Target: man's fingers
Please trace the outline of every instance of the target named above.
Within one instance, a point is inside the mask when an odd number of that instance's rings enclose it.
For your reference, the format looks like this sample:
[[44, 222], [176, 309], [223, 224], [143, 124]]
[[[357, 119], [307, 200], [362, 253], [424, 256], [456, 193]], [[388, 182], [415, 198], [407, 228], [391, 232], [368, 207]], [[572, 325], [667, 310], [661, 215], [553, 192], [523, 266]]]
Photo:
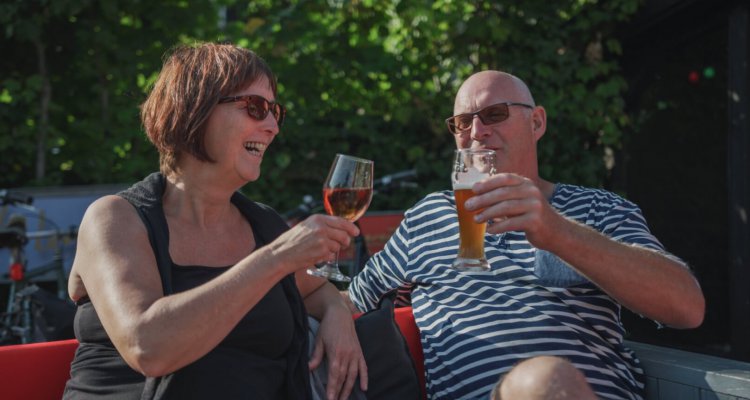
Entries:
[[474, 184], [473, 188], [475, 193], [482, 193], [499, 187], [508, 186], [514, 186], [523, 182], [524, 178], [520, 175], [509, 173], [501, 173], [489, 177]]

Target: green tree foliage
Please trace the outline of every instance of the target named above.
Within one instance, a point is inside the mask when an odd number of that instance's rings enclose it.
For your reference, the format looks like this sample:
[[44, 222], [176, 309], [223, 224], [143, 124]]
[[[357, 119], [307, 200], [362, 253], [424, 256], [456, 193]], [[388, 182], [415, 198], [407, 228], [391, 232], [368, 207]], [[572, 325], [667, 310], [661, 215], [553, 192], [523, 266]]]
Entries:
[[[45, 185], [129, 182], [158, 166], [158, 158], [140, 129], [138, 106], [143, 99], [147, 85], [154, 79], [160, 67], [162, 54], [173, 44], [202, 36], [218, 35], [217, 14], [213, 5], [206, 3], [202, 6], [188, 5], [188, 1], [70, 0], [50, 0], [6, 1], [0, 4], [0, 26], [4, 27], [0, 68], [0, 135], [1, 166], [0, 186]], [[40, 156], [45, 159], [41, 174], [35, 168]], [[45, 84], [49, 86], [48, 103], [43, 105]], [[38, 144], [43, 150], [40, 155], [34, 152]]]
[[[340, 152], [372, 158], [377, 176], [416, 167], [420, 174], [419, 190], [401, 190], [374, 198], [373, 209], [403, 209], [428, 191], [447, 187], [453, 141], [442, 121], [452, 113], [453, 96], [461, 82], [472, 73], [489, 68], [506, 70], [524, 79], [549, 114], [548, 132], [540, 144], [541, 174], [549, 179], [598, 186], [607, 178], [606, 156], [619, 146], [628, 122], [622, 98], [626, 85], [618, 71], [619, 42], [612, 36], [616, 26], [635, 12], [639, 0], [485, 1], [447, 0], [426, 1], [370, 0], [205, 1], [201, 3], [181, 1], [48, 1], [6, 2], [0, 10], [0, 20], [5, 28], [4, 54], [12, 54], [0, 62], [0, 101], [2, 169], [12, 172], [0, 177], [0, 186], [113, 182], [131, 182], [157, 167], [156, 156], [144, 138], [137, 117], [137, 107], [159, 68], [162, 53], [172, 44], [197, 40], [227, 40], [252, 49], [264, 57], [279, 76], [279, 100], [289, 107], [288, 121], [267, 153], [261, 179], [244, 189], [255, 198], [283, 210], [299, 202], [303, 194], [317, 195], [334, 154]], [[44, 82], [34, 48], [35, 39], [45, 47], [51, 94], [45, 149], [48, 159], [43, 178], [34, 178], [35, 146], [41, 122], [40, 92]]]

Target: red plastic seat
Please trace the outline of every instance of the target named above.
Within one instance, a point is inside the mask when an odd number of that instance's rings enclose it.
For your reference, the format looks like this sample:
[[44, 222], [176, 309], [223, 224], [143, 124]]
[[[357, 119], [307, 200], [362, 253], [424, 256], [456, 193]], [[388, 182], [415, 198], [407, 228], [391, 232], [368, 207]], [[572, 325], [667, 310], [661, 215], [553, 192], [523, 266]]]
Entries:
[[423, 389], [423, 393], [426, 393], [425, 388], [424, 357], [420, 339], [420, 335], [413, 316], [411, 307], [403, 307], [394, 309], [394, 315], [396, 322], [405, 338], [413, 360]]
[[66, 382], [69, 378], [70, 365], [78, 344], [77, 339], [19, 345], [0, 346], [0, 398], [9, 399], [47, 400], [60, 399]]
[[[20, 345], [0, 346], [0, 399], [47, 400], [60, 399], [66, 382], [69, 378], [70, 365], [78, 344], [77, 339]], [[425, 387], [424, 374], [424, 364], [419, 332], [414, 320], [411, 307], [395, 308], [395, 320], [405, 338], [418, 373], [423, 388]]]

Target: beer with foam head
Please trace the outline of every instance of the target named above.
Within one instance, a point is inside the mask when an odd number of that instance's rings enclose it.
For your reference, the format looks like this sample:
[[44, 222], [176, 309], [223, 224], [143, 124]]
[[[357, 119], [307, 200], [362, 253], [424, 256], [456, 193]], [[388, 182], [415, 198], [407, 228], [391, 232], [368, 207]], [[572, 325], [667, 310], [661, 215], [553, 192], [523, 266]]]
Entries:
[[491, 150], [478, 150], [462, 149], [456, 151], [456, 157], [452, 179], [459, 225], [459, 248], [457, 257], [451, 266], [463, 270], [489, 270], [489, 265], [484, 254], [484, 238], [486, 230], [486, 222], [479, 223], [475, 222], [474, 217], [479, 211], [466, 211], [464, 203], [475, 195], [471, 187], [477, 182], [488, 177], [494, 173], [495, 157], [495, 152]]
[[474, 196], [470, 186], [469, 188], [454, 189], [454, 193], [459, 221], [460, 244], [459, 247], [458, 257], [464, 259], [475, 259], [479, 260], [484, 259], [484, 237], [486, 229], [486, 223], [478, 223], [474, 221], [474, 216], [478, 213], [466, 210], [464, 206], [465, 202]]

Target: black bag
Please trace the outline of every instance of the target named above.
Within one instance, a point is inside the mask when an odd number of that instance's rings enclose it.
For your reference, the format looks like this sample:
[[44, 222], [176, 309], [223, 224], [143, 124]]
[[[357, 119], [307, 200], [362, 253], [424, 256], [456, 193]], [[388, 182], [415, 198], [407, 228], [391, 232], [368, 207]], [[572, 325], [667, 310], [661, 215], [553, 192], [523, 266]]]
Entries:
[[422, 390], [416, 370], [415, 364], [410, 355], [407, 343], [394, 319], [394, 305], [390, 296], [384, 296], [380, 301], [377, 309], [367, 312], [355, 320], [355, 327], [368, 369], [368, 390], [365, 392], [367, 399], [423, 399]]

